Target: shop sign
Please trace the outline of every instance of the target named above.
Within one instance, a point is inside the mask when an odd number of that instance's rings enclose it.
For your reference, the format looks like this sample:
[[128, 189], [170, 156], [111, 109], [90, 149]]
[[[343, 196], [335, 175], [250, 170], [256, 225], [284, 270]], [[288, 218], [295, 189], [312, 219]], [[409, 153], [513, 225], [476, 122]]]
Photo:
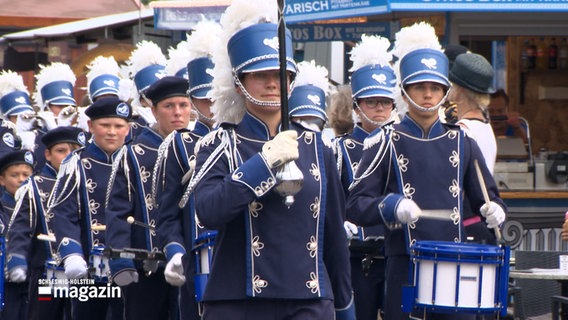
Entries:
[[391, 30], [396, 29], [388, 22], [371, 22], [367, 23], [330, 24], [299, 24], [287, 25], [291, 32], [294, 42], [307, 42], [330, 41], [352, 41], [356, 42], [360, 40], [362, 34], [373, 35], [380, 35], [389, 38], [391, 37]]
[[287, 24], [310, 21], [335, 19], [348, 17], [376, 15], [388, 12], [388, 0], [316, 0], [312, 1], [300, 0], [287, 0], [285, 4], [284, 14]]

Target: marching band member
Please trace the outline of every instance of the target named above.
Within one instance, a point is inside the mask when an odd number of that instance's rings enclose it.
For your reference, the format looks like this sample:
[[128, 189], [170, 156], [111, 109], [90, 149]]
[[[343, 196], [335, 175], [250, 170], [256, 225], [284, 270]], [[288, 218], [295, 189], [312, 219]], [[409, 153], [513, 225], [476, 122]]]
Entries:
[[318, 65], [313, 60], [309, 62], [305, 61], [298, 63], [298, 74], [294, 81], [294, 85], [291, 91], [289, 99], [289, 113], [290, 121], [294, 122], [308, 130], [320, 133], [323, 129], [327, 120], [327, 116], [325, 111], [326, 105], [326, 99], [330, 90], [330, 84], [328, 78], [328, 72], [326, 68]]
[[[145, 127], [132, 142], [123, 147], [119, 157], [115, 159], [108, 198], [107, 215], [107, 245], [113, 249], [136, 248], [154, 252], [161, 251], [155, 230], [158, 211], [152, 202], [153, 169], [158, 156], [158, 149], [164, 138], [175, 130], [187, 128], [189, 122], [191, 107], [187, 94], [188, 80], [179, 77], [167, 76], [156, 81], [145, 91], [145, 95], [152, 103], [151, 109], [157, 122], [149, 127]], [[170, 306], [176, 304], [178, 291], [164, 280], [163, 267], [156, 261], [135, 262], [130, 258], [111, 259], [110, 263], [113, 280], [117, 285], [123, 287], [126, 319], [161, 319], [169, 312], [173, 317], [176, 310], [168, 310]], [[137, 221], [145, 223], [147, 227], [131, 224], [127, 221], [130, 216]], [[155, 292], [162, 292], [158, 296]]]
[[[80, 279], [88, 276], [87, 261], [95, 261], [96, 255], [100, 256], [100, 249], [106, 245], [105, 228], [107, 223], [105, 202], [107, 189], [113, 162], [123, 144], [129, 130], [129, 123], [132, 113], [131, 106], [115, 97], [98, 98], [85, 112], [90, 119], [88, 123], [92, 138], [87, 147], [74, 151], [62, 162], [47, 214], [52, 218], [48, 221], [48, 227], [55, 234], [58, 253], [63, 262], [66, 276], [71, 279]], [[123, 319], [123, 300], [115, 297], [104, 299], [91, 299], [87, 301], [73, 301], [73, 319], [104, 319], [109, 311], [113, 319]], [[107, 286], [109, 275], [102, 272], [94, 275], [95, 285]], [[95, 272], [99, 266], [93, 265]]]
[[38, 301], [38, 280], [45, 278], [46, 262], [54, 257], [55, 249], [50, 241], [43, 241], [37, 238], [38, 235], [53, 235], [47, 227], [47, 203], [52, 191], [61, 162], [70, 152], [85, 144], [85, 134], [81, 129], [73, 127], [58, 127], [48, 132], [42, 137], [42, 141], [46, 147], [45, 153], [46, 163], [40, 173], [34, 175], [27, 179], [17, 192], [17, 202], [8, 236], [10, 240], [7, 247], [8, 257], [7, 271], [12, 281], [18, 282], [27, 280], [27, 276], [29, 272], [29, 319], [61, 319], [65, 316], [70, 319], [71, 306], [68, 300], [54, 298], [48, 301]]
[[[449, 241], [459, 243], [465, 240], [462, 220], [463, 198], [464, 194], [470, 199], [473, 207], [481, 212], [490, 228], [497, 228], [505, 219], [505, 205], [498, 195], [498, 191], [477, 144], [455, 125], [441, 123], [437, 110], [444, 102], [451, 87], [448, 77], [448, 60], [442, 51], [433, 28], [424, 22], [400, 30], [397, 34], [393, 53], [399, 60], [395, 65], [400, 73], [399, 77], [402, 99], [407, 105], [408, 111], [399, 124], [384, 127], [375, 131], [365, 140], [363, 153], [347, 200], [347, 214], [350, 221], [363, 226], [383, 225], [387, 228], [385, 238], [386, 271], [385, 320], [406, 319], [410, 316], [402, 310], [402, 287], [409, 281], [409, 246], [421, 240]], [[485, 203], [475, 167], [474, 161], [479, 161], [491, 202]], [[423, 312], [431, 319], [475, 319], [475, 315], [450, 314], [444, 315]], [[447, 210], [447, 218], [442, 219], [429, 217], [426, 210]]]
[[95, 102], [97, 99], [105, 97], [119, 97], [119, 86], [121, 81], [120, 74], [120, 68], [114, 57], [97, 56], [87, 67], [89, 70], [86, 75], [87, 79], [87, 89], [88, 96], [91, 102]]
[[17, 119], [21, 116], [25, 115], [33, 118], [33, 110], [28, 91], [21, 76], [15, 72], [9, 70], [5, 70], [0, 73], [0, 110], [3, 117], [0, 121], [0, 157], [9, 151], [19, 150], [22, 143], [24, 149], [32, 150], [34, 145], [35, 133], [29, 132], [33, 129], [31, 125], [26, 128], [19, 128]]
[[[4, 188], [0, 202], [3, 208], [2, 213], [2, 221], [9, 232], [15, 206], [16, 206], [15, 195], [17, 190], [24, 181], [33, 173], [34, 165], [34, 158], [33, 153], [29, 150], [18, 150], [7, 153], [0, 158], [0, 185]], [[0, 314], [2, 319], [12, 320], [27, 319], [28, 315], [28, 291], [29, 283], [26, 279], [26, 271], [20, 269], [17, 273], [10, 270], [8, 281], [4, 282], [4, 308]], [[10, 265], [11, 260], [7, 258], [6, 265]], [[8, 237], [5, 241], [9, 243], [10, 239]], [[4, 254], [1, 259], [5, 259]]]
[[130, 99], [134, 112], [131, 124], [131, 131], [127, 141], [132, 140], [142, 129], [142, 127], [154, 124], [156, 120], [153, 115], [151, 109], [151, 102], [145, 96], [145, 91], [156, 81], [166, 76], [165, 67], [167, 60], [160, 47], [154, 42], [143, 40], [137, 44], [126, 63], [126, 68], [130, 79], [135, 83], [132, 87]]
[[[40, 69], [39, 73], [35, 75], [36, 81], [36, 91], [34, 94], [34, 100], [36, 105], [40, 110], [37, 114], [36, 118], [30, 121], [37, 121], [39, 128], [36, 133], [34, 154], [37, 162], [37, 169], [43, 168], [45, 161], [44, 155], [45, 147], [41, 141], [41, 137], [48, 131], [53, 129], [60, 125], [65, 126], [71, 125], [72, 120], [76, 115], [76, 108], [77, 104], [74, 95], [74, 88], [76, 77], [68, 64], [58, 62], [54, 62], [48, 65], [40, 65]], [[23, 120], [22, 117], [19, 121]]]
[[[355, 126], [352, 132], [335, 140], [337, 152], [338, 166], [346, 197], [363, 152], [365, 138], [376, 129], [393, 122], [394, 97], [397, 93], [395, 73], [390, 66], [393, 55], [387, 52], [390, 46], [390, 41], [383, 37], [362, 35], [362, 39], [351, 51], [351, 59], [353, 63], [351, 79], [352, 103], [355, 112], [360, 120]], [[384, 226], [360, 227], [346, 220], [344, 224], [350, 243], [352, 278], [355, 299], [357, 319], [361, 320], [376, 319], [379, 310], [383, 310], [385, 275], [385, 269], [383, 243], [385, 233]]]
[[[214, 113], [222, 127], [201, 139], [194, 176], [190, 184], [196, 183], [194, 191], [196, 212], [200, 222], [207, 228], [218, 230], [210, 274], [203, 301], [203, 319], [221, 319], [230, 314], [232, 319], [354, 319], [354, 309], [350, 278], [347, 242], [343, 229], [344, 201], [331, 145], [324, 144], [320, 134], [293, 125], [293, 129], [280, 132], [281, 119], [278, 41], [276, 19], [276, 1], [252, 0], [235, 0], [227, 9], [221, 18], [223, 32], [221, 36], [222, 44], [214, 53], [213, 84]], [[282, 202], [283, 198], [276, 192], [278, 183], [275, 177], [278, 166], [295, 160], [304, 177], [303, 185], [292, 204]], [[296, 65], [292, 58], [291, 34], [287, 31], [286, 46], [288, 80], [296, 73]]]
[[[210, 257], [201, 255], [199, 260], [191, 251], [199, 245], [198, 240], [204, 238], [208, 240], [214, 236], [214, 232], [205, 228], [195, 217], [193, 196], [188, 194], [183, 197], [193, 170], [195, 159], [194, 150], [197, 143], [201, 138], [212, 130], [214, 122], [211, 110], [212, 101], [209, 97], [212, 86], [212, 76], [206, 71], [213, 68], [211, 57], [212, 39], [217, 38], [221, 30], [220, 24], [212, 21], [204, 20], [197, 24], [187, 41], [187, 50], [189, 61], [187, 65], [189, 84], [188, 94], [192, 105], [192, 109], [197, 115], [197, 120], [192, 130], [178, 130], [167, 137], [161, 147], [154, 171], [155, 185], [159, 213], [157, 224], [157, 233], [168, 262], [164, 271], [166, 279], [171, 285], [180, 286], [180, 319], [187, 320], [193, 320], [200, 319], [199, 310], [196, 299], [203, 295], [204, 281], [195, 281], [194, 277], [206, 278], [207, 274], [196, 275], [197, 269], [196, 264]], [[194, 288], [197, 282], [198, 288]]]

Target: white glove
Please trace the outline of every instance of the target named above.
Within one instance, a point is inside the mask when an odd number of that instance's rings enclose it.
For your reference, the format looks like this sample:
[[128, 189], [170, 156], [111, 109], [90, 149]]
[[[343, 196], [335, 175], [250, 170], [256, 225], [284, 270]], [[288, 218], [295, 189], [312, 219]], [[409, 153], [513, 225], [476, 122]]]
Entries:
[[61, 110], [57, 118], [57, 125], [60, 126], [70, 126], [74, 123], [73, 122], [77, 117], [77, 110], [75, 106], [67, 106]]
[[64, 267], [65, 275], [70, 279], [76, 279], [85, 278], [88, 272], [87, 265], [86, 261], [81, 256], [77, 255], [72, 255], [64, 258]]
[[121, 286], [126, 286], [131, 284], [132, 283], [137, 283], [139, 279], [139, 277], [138, 272], [137, 272], [133, 270], [126, 270], [120, 272], [113, 277], [113, 282], [117, 285], [123, 287]]
[[183, 254], [181, 253], [176, 253], [170, 260], [166, 265], [164, 272], [165, 278], [168, 283], [174, 286], [181, 286], [185, 283], [186, 279], [184, 273], [182, 262], [182, 258]]
[[24, 149], [32, 151], [36, 150], [35, 149], [35, 147], [36, 133], [32, 131], [28, 131], [26, 132], [19, 132], [18, 135], [20, 137], [22, 144], [21, 148]]
[[484, 204], [480, 209], [481, 214], [486, 218], [487, 228], [496, 228], [505, 221], [505, 213], [501, 206], [496, 203], [491, 201], [491, 202]]
[[287, 130], [279, 133], [271, 140], [265, 143], [262, 148], [262, 154], [272, 169], [286, 163], [298, 159], [299, 155], [297, 136], [297, 132], [293, 130]]
[[399, 221], [404, 224], [412, 223], [418, 220], [421, 213], [421, 209], [413, 200], [409, 199], [402, 199], [399, 203], [396, 209], [396, 216]]
[[36, 118], [35, 113], [32, 111], [31, 111], [23, 113], [17, 115], [16, 125], [17, 131], [18, 133], [31, 131], [34, 127], [34, 122], [35, 124]]
[[77, 122], [76, 126], [86, 132], [89, 132], [88, 121], [90, 119], [85, 113], [85, 109], [86, 111], [87, 107], [79, 107], [78, 109], [78, 113]]
[[27, 278], [27, 268], [21, 267], [15, 267], [9, 271], [9, 278], [11, 282], [18, 283], [24, 282]]
[[37, 116], [38, 120], [39, 123], [42, 128], [47, 131], [51, 130], [57, 127], [57, 126], [53, 112], [49, 111], [41, 111], [43, 112], [38, 112]]
[[358, 226], [348, 221], [345, 221], [344, 223], [344, 227], [348, 239], [356, 237], [358, 233]]

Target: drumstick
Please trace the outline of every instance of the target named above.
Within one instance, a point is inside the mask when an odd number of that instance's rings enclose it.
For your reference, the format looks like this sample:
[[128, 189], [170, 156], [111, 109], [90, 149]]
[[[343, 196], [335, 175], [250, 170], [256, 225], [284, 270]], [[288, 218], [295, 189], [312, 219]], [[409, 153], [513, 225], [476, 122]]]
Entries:
[[[480, 186], [482, 191], [485, 202], [489, 207], [490, 201], [490, 200], [486, 187], [482, 173], [478, 163], [478, 159], [475, 159], [474, 162], [475, 167]], [[497, 225], [494, 229], [495, 235], [497, 240], [501, 240], [501, 234], [500, 230], [498, 226]]]
[[155, 229], [155, 227], [146, 223], [135, 220], [134, 217], [130, 216], [128, 217], [127, 218], [127, 222], [130, 224], [132, 224], [153, 230]]
[[106, 231], [106, 225], [91, 225], [91, 230], [96, 231]]
[[38, 234], [36, 237], [38, 240], [52, 242], [56, 242], [56, 238], [55, 238], [54, 234]]

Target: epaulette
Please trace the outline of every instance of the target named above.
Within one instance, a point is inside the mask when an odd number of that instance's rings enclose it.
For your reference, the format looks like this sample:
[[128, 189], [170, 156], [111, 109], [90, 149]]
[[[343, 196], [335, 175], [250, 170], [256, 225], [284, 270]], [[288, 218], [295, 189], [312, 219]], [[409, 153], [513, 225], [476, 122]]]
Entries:
[[321, 134], [322, 140], [325, 146], [326, 146], [333, 150], [333, 151], [335, 155], [335, 146], [332, 140], [327, 136], [323, 134]]
[[385, 136], [384, 130], [381, 128], [377, 128], [366, 138], [365, 138], [363, 146], [363, 150], [366, 150], [374, 146], [378, 143], [384, 140]]

